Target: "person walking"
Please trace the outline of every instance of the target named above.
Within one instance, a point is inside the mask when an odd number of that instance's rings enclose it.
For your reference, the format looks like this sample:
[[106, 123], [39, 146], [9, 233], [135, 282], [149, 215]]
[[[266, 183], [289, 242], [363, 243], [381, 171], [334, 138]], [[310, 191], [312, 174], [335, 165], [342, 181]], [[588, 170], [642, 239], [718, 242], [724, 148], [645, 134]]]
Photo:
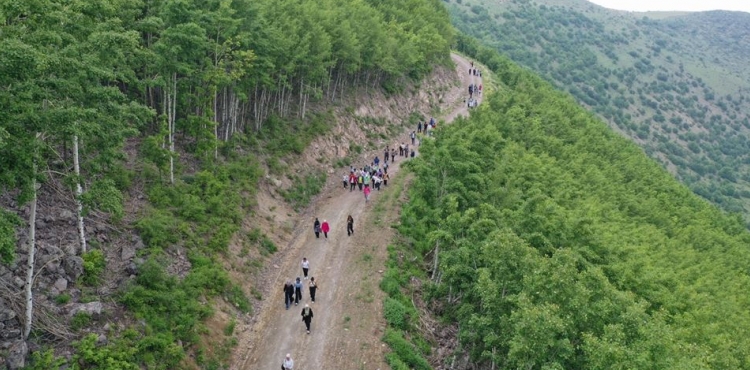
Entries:
[[359, 190], [361, 191], [363, 187], [364, 177], [362, 173], [360, 173], [357, 179], [357, 182]]
[[344, 173], [342, 180], [343, 184], [343, 188], [346, 189], [348, 185], [348, 176], [345, 174]]
[[290, 354], [286, 354], [286, 356], [282, 363], [281, 368], [281, 370], [293, 370], [294, 362]]
[[311, 321], [313, 317], [313, 312], [311, 308], [310, 308], [308, 304], [305, 304], [305, 306], [303, 309], [301, 313], [302, 319], [305, 324], [307, 332], [307, 334], [310, 334], [310, 329]]
[[301, 265], [303, 272], [304, 279], [307, 280], [308, 278], [308, 273], [310, 265], [309, 261], [308, 259], [303, 257], [301, 264]]
[[302, 298], [302, 293], [301, 293], [303, 286], [300, 277], [296, 277], [296, 281], [294, 284], [294, 302], [296, 306]]
[[412, 145], [415, 145], [416, 133], [415, 131], [412, 131], [411, 136], [410, 134], [411, 140]]
[[288, 310], [292, 302], [294, 293], [294, 289], [293, 284], [289, 281], [287, 280], [284, 286], [283, 291], [284, 292], [286, 309]]
[[347, 232], [348, 236], [351, 236], [354, 232], [354, 221], [352, 216], [350, 215], [348, 215], [347, 220]]
[[369, 202], [369, 198], [370, 192], [371, 192], [369, 187], [366, 187], [363, 192], [365, 197], [366, 203]]
[[324, 220], [322, 224], [322, 231], [326, 239], [328, 238], [328, 234], [330, 230], [330, 226], [326, 219]]
[[375, 156], [374, 160], [373, 161], [373, 166], [378, 166], [380, 162], [380, 160], [378, 156]]
[[388, 179], [389, 179], [389, 175], [386, 171], [383, 176], [383, 185], [387, 187]]
[[413, 158], [415, 157], [415, 152], [413, 148], [410, 153], [410, 157]]
[[321, 230], [321, 226], [320, 222], [316, 216], [314, 223], [314, 231], [316, 238], [320, 238], [319, 237]]
[[394, 147], [391, 152], [391, 161], [394, 162], [396, 161], [396, 150]]
[[384, 151], [384, 159], [385, 163], [387, 163], [389, 159], [389, 156], [390, 152], [388, 147], [386, 147]]
[[423, 125], [421, 121], [419, 121], [417, 128], [417, 132], [420, 133], [422, 132], [422, 129]]
[[315, 303], [315, 298], [316, 292], [318, 287], [314, 277], [312, 277], [310, 278], [309, 287], [309, 291], [312, 303]]
[[349, 187], [350, 192], [353, 191], [356, 186], [357, 178], [357, 177], [352, 170], [349, 175], [349, 179], [350, 189]]

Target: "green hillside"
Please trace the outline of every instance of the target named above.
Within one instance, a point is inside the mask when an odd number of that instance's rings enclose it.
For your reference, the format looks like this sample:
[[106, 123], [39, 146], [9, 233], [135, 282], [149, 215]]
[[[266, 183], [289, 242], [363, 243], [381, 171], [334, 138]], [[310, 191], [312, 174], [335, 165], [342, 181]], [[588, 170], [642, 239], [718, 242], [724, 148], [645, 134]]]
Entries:
[[[632, 143], [541, 78], [466, 38], [459, 38], [459, 49], [492, 68], [502, 87], [469, 117], [442, 128], [420, 147], [421, 156], [409, 166], [416, 176], [400, 221], [401, 245], [392, 249], [389, 268], [381, 285], [392, 297], [385, 309], [392, 331], [385, 335], [394, 343], [403, 331], [415, 342], [414, 350], [429, 355], [418, 334], [425, 321], [415, 319], [414, 302], [422, 302], [450, 328], [457, 331], [460, 344], [452, 347], [456, 352], [441, 351], [435, 362], [461, 364], [464, 352], [470, 355], [468, 362], [480, 368], [520, 369], [750, 369], [750, 298], [747, 294], [750, 234], [739, 217], [732, 217], [691, 192]], [[406, 349], [390, 360], [394, 368], [425, 368]], [[422, 283], [415, 283], [411, 276], [421, 277]]]
[[730, 211], [750, 216], [750, 71], [745, 66], [750, 55], [750, 14], [738, 12], [674, 13], [631, 13], [606, 9], [582, 0], [497, 1], [473, 0], [450, 0], [447, 4], [457, 28], [479, 39], [513, 60], [539, 73], [557, 87], [570, 93], [583, 105], [595, 112], [618, 131], [632, 139], [695, 192]]
[[[220, 307], [230, 317], [241, 317], [253, 309], [250, 294], [260, 301], [261, 295], [247, 274], [237, 279], [237, 272], [257, 271], [276, 246], [260, 229], [247, 230], [247, 220], [256, 209], [256, 192], [265, 167], [275, 176], [285, 175], [300, 186], [280, 194], [296, 206], [306, 205], [325, 183], [326, 171], [291, 172], [279, 160], [298, 157], [315, 138], [327, 134], [336, 122], [331, 110], [345, 94], [363, 90], [395, 93], [408, 84], [421, 81], [435, 66], [449, 65], [453, 31], [446, 11], [438, 0], [141, 0], [26, 0], [0, 2], [0, 231], [0, 339], [0, 365], [17, 369], [34, 343], [32, 369], [56, 369], [63, 362], [73, 369], [131, 369], [226, 368], [236, 341], [233, 318], [222, 332], [205, 324]], [[47, 346], [62, 347], [68, 357], [56, 360]], [[230, 243], [242, 246], [238, 257], [230, 253]]]

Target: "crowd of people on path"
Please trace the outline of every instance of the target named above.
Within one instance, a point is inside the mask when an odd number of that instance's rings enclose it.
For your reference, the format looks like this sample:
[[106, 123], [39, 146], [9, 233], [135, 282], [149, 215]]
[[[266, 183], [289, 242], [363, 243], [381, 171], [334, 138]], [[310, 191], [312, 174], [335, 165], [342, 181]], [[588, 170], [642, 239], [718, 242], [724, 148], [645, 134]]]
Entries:
[[[418, 145], [417, 134], [430, 136], [437, 125], [436, 119], [432, 118], [427, 122], [418, 121], [417, 129], [409, 134], [410, 144], [402, 142], [397, 146], [387, 147], [383, 150], [383, 159], [376, 155], [374, 159], [360, 168], [351, 167], [348, 174], [344, 174], [342, 178], [343, 189], [352, 192], [356, 189], [364, 194], [365, 203], [369, 203], [369, 197], [373, 188], [380, 191], [382, 186], [388, 186], [389, 175], [388, 170], [389, 166], [396, 161], [398, 157], [415, 158], [415, 146]], [[302, 277], [297, 277], [295, 281], [287, 280], [283, 288], [285, 304], [287, 311], [293, 303], [296, 307], [303, 300], [302, 293], [304, 286], [303, 281], [307, 281], [311, 266], [310, 261], [304, 256], [300, 264], [302, 271]], [[331, 229], [330, 224], [324, 219], [322, 224], [316, 216], [313, 223], [313, 229], [316, 239], [320, 238], [321, 232], [326, 240]], [[314, 314], [313, 310], [307, 302], [301, 311], [301, 315], [307, 335], [311, 333], [311, 325]], [[474, 92], [478, 96], [482, 91], [482, 84], [476, 85], [472, 83], [469, 87], [469, 94], [468, 107], [474, 107], [478, 104], [474, 96]], [[311, 303], [315, 303], [315, 298], [318, 287], [314, 277], [310, 276], [308, 286]], [[282, 370], [293, 370], [294, 362], [290, 354], [286, 354], [281, 366]], [[354, 234], [354, 218], [348, 214], [346, 223], [347, 235], [350, 236]], [[481, 72], [474, 68], [475, 63], [471, 62], [470, 75], [481, 77]]]
[[[466, 102], [468, 108], [475, 108], [478, 104], [478, 98], [481, 94], [483, 89], [483, 85], [481, 83], [477, 84], [471, 83], [468, 87], [469, 98]], [[473, 66], [469, 70], [470, 75], [476, 76], [481, 78], [481, 72], [475, 69], [472, 61], [471, 65]]]

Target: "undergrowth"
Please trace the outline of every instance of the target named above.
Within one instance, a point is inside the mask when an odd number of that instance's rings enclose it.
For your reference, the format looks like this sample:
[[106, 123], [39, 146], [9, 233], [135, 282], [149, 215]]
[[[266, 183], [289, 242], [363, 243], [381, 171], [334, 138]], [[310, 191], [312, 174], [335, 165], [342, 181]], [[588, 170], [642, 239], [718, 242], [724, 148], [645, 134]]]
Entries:
[[[386, 270], [380, 283], [380, 288], [388, 295], [384, 302], [384, 315], [388, 326], [382, 339], [392, 351], [386, 355], [386, 360], [390, 367], [395, 370], [408, 369], [426, 370], [431, 368], [425, 357], [430, 354], [430, 347], [420, 333], [417, 327], [418, 313], [412, 302], [409, 281], [412, 276], [419, 279], [426, 278], [425, 274], [416, 262], [421, 260], [409, 246], [408, 240], [399, 240], [397, 243], [388, 247], [389, 255]], [[404, 178], [406, 174], [403, 173], [393, 181], [391, 186], [387, 191], [389, 196], [381, 198], [396, 203], [404, 187]], [[406, 173], [406, 168], [401, 170]]]

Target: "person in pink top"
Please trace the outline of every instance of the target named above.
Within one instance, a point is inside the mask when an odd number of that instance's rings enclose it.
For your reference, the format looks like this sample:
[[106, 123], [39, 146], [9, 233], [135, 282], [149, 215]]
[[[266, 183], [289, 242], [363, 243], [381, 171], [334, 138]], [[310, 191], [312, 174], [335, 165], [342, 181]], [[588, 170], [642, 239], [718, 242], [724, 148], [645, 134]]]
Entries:
[[323, 234], [327, 240], [328, 234], [329, 230], [330, 232], [330, 227], [328, 222], [326, 221], [328, 220], [324, 220], [321, 226]]
[[366, 202], [369, 202], [370, 189], [371, 188], [367, 187], [363, 190]]

